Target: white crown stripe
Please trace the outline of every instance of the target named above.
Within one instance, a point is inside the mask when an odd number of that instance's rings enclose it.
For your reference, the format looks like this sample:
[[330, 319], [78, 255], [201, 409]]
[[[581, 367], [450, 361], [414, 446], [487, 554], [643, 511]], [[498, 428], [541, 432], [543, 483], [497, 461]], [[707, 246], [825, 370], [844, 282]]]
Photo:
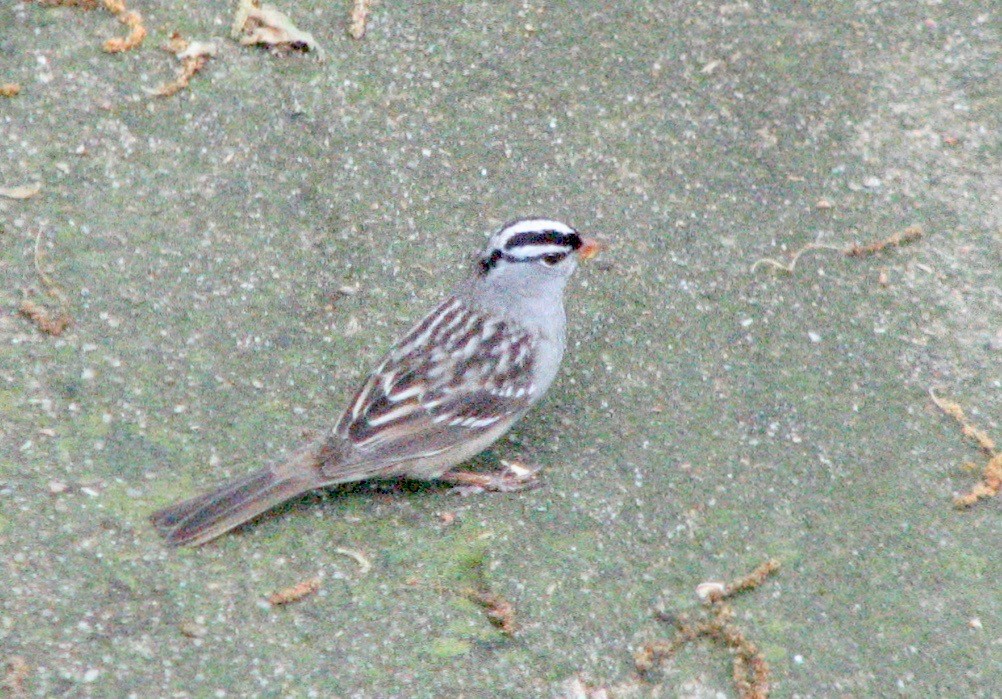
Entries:
[[533, 243], [518, 246], [509, 250], [505, 250], [505, 255], [523, 260], [527, 259], [536, 258], [549, 254], [566, 254], [571, 252], [572, 248], [566, 245], [552, 244], [544, 244]]
[[568, 235], [575, 233], [574, 229], [561, 222], [548, 219], [528, 219], [514, 222], [501, 229], [497, 234], [500, 239], [502, 235], [505, 242], [513, 236], [523, 233], [528, 233], [542, 231], [552, 231]]

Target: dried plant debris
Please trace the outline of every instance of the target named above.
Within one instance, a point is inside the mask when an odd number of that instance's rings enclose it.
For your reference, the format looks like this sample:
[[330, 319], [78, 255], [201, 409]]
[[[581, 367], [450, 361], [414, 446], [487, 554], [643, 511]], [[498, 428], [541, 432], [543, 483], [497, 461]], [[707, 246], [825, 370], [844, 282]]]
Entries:
[[280, 52], [301, 51], [310, 51], [322, 56], [322, 51], [312, 35], [297, 28], [289, 17], [271, 5], [262, 3], [257, 0], [240, 0], [231, 30], [231, 37], [243, 45], [263, 45]]
[[869, 244], [863, 245], [854, 244], [844, 250], [844, 254], [851, 257], [861, 257], [881, 252], [890, 247], [899, 247], [918, 240], [923, 236], [923, 229], [917, 225], [912, 225], [884, 239]]
[[43, 333], [53, 336], [60, 336], [72, 323], [72, 317], [63, 309], [54, 311], [30, 299], [24, 298], [19, 305], [18, 313], [32, 322]]
[[953, 401], [937, 396], [933, 388], [929, 390], [930, 396], [935, 405], [943, 412], [951, 417], [961, 425], [963, 435], [973, 440], [981, 450], [990, 456], [996, 455], [996, 444], [986, 433], [975, 426], [969, 421], [960, 405]]
[[485, 567], [486, 549], [482, 549], [475, 552], [463, 561], [462, 566], [464, 577], [469, 576], [471, 584], [464, 587], [457, 587], [441, 585], [434, 586], [442, 592], [459, 596], [471, 602], [483, 610], [489, 622], [508, 637], [513, 637], [518, 629], [514, 605], [503, 597], [490, 589]]
[[38, 0], [39, 4], [47, 6], [72, 7], [79, 7], [86, 10], [92, 10], [97, 8], [99, 4], [98, 0]]
[[1002, 489], [1002, 454], [998, 454], [987, 462], [982, 471], [982, 480], [966, 493], [955, 497], [954, 504], [959, 508], [964, 509], [972, 506], [980, 500], [996, 497]]
[[174, 95], [187, 87], [192, 77], [204, 68], [209, 59], [215, 56], [217, 49], [216, 45], [211, 42], [194, 41], [190, 42], [182, 37], [179, 33], [175, 32], [171, 36], [165, 48], [169, 52], [174, 54], [182, 63], [182, 67], [175, 79], [162, 85], [149, 93], [153, 96], [166, 97]]
[[350, 558], [358, 564], [359, 568], [359, 575], [364, 576], [368, 573], [372, 566], [371, 562], [365, 555], [358, 551], [352, 549], [340, 548], [334, 548], [332, 552]]
[[724, 589], [719, 596], [710, 595], [710, 602], [714, 602], [731, 597], [744, 591], [755, 589], [763, 584], [768, 577], [780, 569], [780, 562], [774, 559], [771, 559], [760, 565], [749, 574], [743, 577], [736, 579], [725, 585]]
[[23, 657], [14, 655], [7, 658], [6, 665], [6, 670], [3, 678], [0, 682], [0, 689], [5, 690], [4, 695], [9, 692], [9, 696], [14, 697], [26, 696], [26, 690], [24, 684], [30, 673], [30, 668], [27, 662]]
[[10, 98], [18, 95], [22, 89], [21, 85], [17, 83], [7, 83], [3, 84], [0, 84], [0, 97]]
[[372, 0], [354, 0], [349, 19], [348, 34], [354, 39], [359, 40], [363, 38], [366, 32], [368, 17], [371, 11]]
[[200, 639], [205, 637], [208, 633], [208, 629], [204, 624], [197, 621], [193, 621], [187, 620], [178, 624], [178, 629], [183, 636], [194, 639]]
[[785, 263], [771, 258], [761, 258], [752, 265], [752, 273], [760, 266], [767, 266], [780, 271], [792, 274], [798, 261], [803, 254], [813, 250], [833, 250], [839, 252], [848, 257], [862, 257], [878, 253], [892, 247], [899, 247], [920, 239], [924, 234], [923, 229], [917, 225], [912, 225], [888, 237], [865, 245], [855, 244], [846, 247], [816, 243], [812, 243], [804, 246], [795, 251], [789, 261]]
[[39, 194], [42, 186], [40, 182], [36, 182], [31, 184], [11, 186], [9, 187], [0, 187], [0, 197], [21, 200], [30, 198]]
[[116, 53], [127, 51], [138, 47], [146, 37], [147, 31], [143, 24], [141, 15], [137, 12], [127, 10], [124, 0], [61, 0], [39, 0], [42, 5], [69, 7], [79, 7], [86, 10], [94, 9], [100, 5], [117, 17], [120, 22], [130, 29], [128, 35], [107, 40], [102, 47], [105, 52]]
[[724, 601], [738, 593], [756, 588], [781, 567], [778, 561], [769, 560], [756, 568], [752, 573], [729, 583], [703, 583], [697, 589], [697, 593], [708, 608], [696, 621], [686, 614], [672, 615], [657, 613], [660, 619], [673, 625], [677, 631], [672, 639], [648, 643], [635, 654], [635, 664], [638, 671], [644, 676], [653, 671], [660, 662], [672, 656], [685, 645], [701, 638], [706, 638], [725, 646], [733, 656], [733, 679], [739, 695], [744, 699], [765, 699], [769, 695], [770, 670], [763, 656], [755, 644], [748, 640], [743, 631], [733, 623], [734, 615], [733, 609]]
[[[976, 443], [989, 459], [982, 470], [982, 480], [966, 493], [954, 497], [955, 506], [962, 509], [970, 507], [981, 500], [996, 497], [1002, 490], [1002, 452], [998, 451], [994, 440], [985, 432], [974, 425], [969, 421], [960, 405], [953, 401], [937, 396], [934, 390], [930, 389], [929, 393], [934, 404], [943, 412], [954, 419], [961, 427], [962, 434]], [[972, 464], [973, 470], [977, 470], [977, 466]]]
[[124, 24], [129, 30], [128, 36], [109, 39], [101, 46], [106, 53], [118, 53], [128, 51], [138, 47], [146, 37], [147, 31], [143, 24], [141, 15], [137, 12], [126, 9], [124, 0], [103, 0], [104, 7], [117, 17], [120, 23]]
[[39, 330], [48, 335], [59, 336], [72, 323], [72, 319], [68, 312], [69, 304], [67, 297], [44, 269], [42, 263], [41, 240], [42, 235], [41, 230], [36, 237], [34, 255], [34, 261], [35, 269], [45, 293], [59, 304], [58, 310], [53, 311], [25, 296], [18, 309], [19, 314], [33, 322]]
[[461, 591], [461, 595], [483, 609], [487, 618], [491, 624], [498, 628], [501, 632], [510, 637], [514, 636], [517, 629], [514, 606], [498, 594], [482, 589], [467, 588]]
[[278, 606], [285, 605], [300, 601], [305, 598], [319, 591], [322, 582], [318, 576], [296, 584], [273, 593], [268, 597], [268, 602], [274, 606]]
[[770, 258], [761, 258], [752, 265], [751, 272], [753, 272], [760, 266], [768, 266], [791, 275], [794, 271], [797, 263], [802, 255], [813, 250], [833, 250], [845, 253], [846, 248], [837, 246], [817, 243], [811, 243], [800, 248], [794, 252], [789, 262], [785, 264], [777, 260]]

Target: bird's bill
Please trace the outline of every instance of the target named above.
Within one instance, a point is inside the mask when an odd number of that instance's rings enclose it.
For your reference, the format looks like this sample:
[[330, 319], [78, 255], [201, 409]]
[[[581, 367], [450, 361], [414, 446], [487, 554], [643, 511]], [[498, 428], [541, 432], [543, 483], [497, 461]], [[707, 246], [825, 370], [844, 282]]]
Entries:
[[598, 254], [602, 250], [602, 245], [596, 239], [590, 238], [583, 238], [581, 247], [578, 249], [578, 253], [581, 260], [589, 260]]

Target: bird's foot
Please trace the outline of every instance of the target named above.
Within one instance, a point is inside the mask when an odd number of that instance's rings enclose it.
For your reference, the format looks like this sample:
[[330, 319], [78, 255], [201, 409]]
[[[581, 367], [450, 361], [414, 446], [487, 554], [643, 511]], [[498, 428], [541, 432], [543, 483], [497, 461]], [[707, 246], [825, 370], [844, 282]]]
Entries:
[[503, 470], [496, 474], [488, 474], [465, 471], [451, 471], [441, 476], [440, 480], [454, 485], [450, 492], [462, 496], [477, 494], [485, 491], [498, 492], [512, 492], [540, 487], [541, 483], [537, 476], [540, 468], [528, 467], [522, 463], [502, 460]]

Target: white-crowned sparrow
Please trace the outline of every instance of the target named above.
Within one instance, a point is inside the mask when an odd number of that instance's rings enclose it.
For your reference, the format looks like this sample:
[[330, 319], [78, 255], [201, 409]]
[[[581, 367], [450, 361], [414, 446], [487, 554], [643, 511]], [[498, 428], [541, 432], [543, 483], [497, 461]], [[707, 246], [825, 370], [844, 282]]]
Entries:
[[155, 526], [171, 545], [196, 545], [206, 542], [289, 499], [312, 489], [361, 480], [390, 478], [439, 479], [458, 484], [498, 485], [490, 475], [449, 470], [490, 446], [545, 394], [555, 377], [565, 349], [564, 287], [580, 259], [588, 259], [599, 250], [598, 244], [558, 221], [533, 218], [512, 221], [492, 235], [472, 274], [393, 346], [375, 371], [369, 375], [332, 430], [283, 462], [234, 480], [213, 491], [160, 510], [150, 517]]

